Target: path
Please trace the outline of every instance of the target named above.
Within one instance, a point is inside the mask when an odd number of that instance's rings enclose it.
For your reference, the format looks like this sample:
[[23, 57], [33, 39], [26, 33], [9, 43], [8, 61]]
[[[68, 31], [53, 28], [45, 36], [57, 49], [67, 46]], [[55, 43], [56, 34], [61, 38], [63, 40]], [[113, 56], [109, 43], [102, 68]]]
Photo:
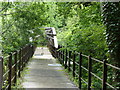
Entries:
[[[31, 61], [29, 62], [28, 67], [28, 73], [22, 78], [24, 78], [24, 82], [22, 84], [23, 88], [37, 88], [35, 89], [39, 88], [41, 90], [47, 89], [48, 90], [78, 90], [76, 86], [71, 82], [65, 74], [65, 72], [64, 72], [62, 67], [60, 66], [62, 65], [56, 62], [56, 59], [53, 58], [47, 48], [40, 49], [42, 48], [38, 47], [36, 50], [34, 55]], [[51, 88], [53, 89], [50, 89]]]

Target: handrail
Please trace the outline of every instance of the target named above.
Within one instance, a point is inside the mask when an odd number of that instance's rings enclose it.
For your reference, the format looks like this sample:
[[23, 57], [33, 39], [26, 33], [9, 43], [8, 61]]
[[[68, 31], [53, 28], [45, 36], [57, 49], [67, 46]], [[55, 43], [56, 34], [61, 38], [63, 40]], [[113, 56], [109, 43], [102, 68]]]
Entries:
[[[109, 63], [105, 60], [100, 60], [92, 57], [88, 55], [82, 54], [81, 52], [79, 53], [75, 51], [74, 52], [66, 50], [67, 49], [62, 50], [61, 48], [63, 47], [61, 46], [58, 48], [53, 47], [55, 46], [49, 46], [50, 50], [55, 57], [58, 58], [58, 59], [60, 62], [65, 68], [66, 70], [68, 67], [68, 71], [72, 72], [73, 76], [73, 77], [77, 77], [79, 80], [78, 79], [78, 84], [80, 89], [82, 88], [83, 82], [86, 83], [88, 89], [89, 90], [91, 89], [93, 85], [92, 83], [94, 83], [92, 79], [93, 76], [94, 78], [100, 80], [98, 81], [102, 83], [100, 87], [103, 89], [101, 90], [106, 90], [107, 88], [111, 88], [116, 89], [116, 87], [111, 84], [112, 83], [108, 81], [108, 77], [111, 77], [106, 73], [109, 73], [110, 72], [108, 68], [108, 67], [112, 67], [110, 68], [115, 69], [119, 71], [120, 73], [120, 68], [110, 64], [107, 64]], [[96, 67], [96, 69], [100, 69], [102, 73], [101, 73], [102, 75], [102, 79], [100, 75], [99, 77], [96, 72], [95, 74], [95, 70], [92, 70], [94, 66], [92, 65], [94, 65], [93, 62], [94, 61], [95, 61], [94, 63], [96, 63], [103, 68], [104, 69], [102, 69], [98, 67]], [[88, 65], [84, 67], [83, 62], [81, 61], [86, 60], [87, 63], [88, 61]], [[88, 77], [87, 75], [87, 77], [82, 73], [83, 71], [87, 72]], [[79, 58], [77, 61], [76, 57], [80, 57]], [[86, 78], [89, 81], [87, 82], [86, 82]], [[68, 53], [73, 52], [70, 54]], [[81, 58], [84, 57], [86, 58]], [[79, 64], [78, 62], [79, 60]], [[120, 90], [120, 87], [119, 88]]]
[[[17, 77], [21, 77], [21, 72], [31, 57], [32, 57], [35, 50], [36, 46], [29, 44], [28, 44], [22, 48], [21, 49], [14, 52], [12, 52], [8, 55], [3, 57], [0, 57], [0, 67], [1, 69], [2, 67], [2, 72], [0, 68], [0, 71], [0, 89], [11, 90], [11, 86], [16, 84], [17, 80]], [[7, 81], [9, 82], [6, 82]]]

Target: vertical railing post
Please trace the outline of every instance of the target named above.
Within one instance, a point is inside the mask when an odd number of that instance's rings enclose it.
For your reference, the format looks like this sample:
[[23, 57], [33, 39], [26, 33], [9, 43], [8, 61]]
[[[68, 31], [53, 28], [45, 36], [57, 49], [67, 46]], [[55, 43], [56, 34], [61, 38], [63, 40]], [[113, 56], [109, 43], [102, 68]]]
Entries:
[[35, 47], [32, 43], [32, 51], [31, 58], [33, 56], [35, 48]]
[[20, 48], [19, 54], [19, 58], [18, 71], [18, 77], [22, 76], [21, 75], [21, 50]]
[[29, 61], [28, 56], [29, 58], [28, 54], [31, 52], [28, 52], [29, 46], [28, 44], [27, 48], [26, 52], [27, 50], [26, 56], [25, 65], [25, 67], [28, 61]]
[[33, 45], [31, 45], [29, 46], [30, 50], [29, 58], [31, 58], [33, 54], [34, 49]]
[[66, 48], [66, 51], [65, 58], [66, 56], [65, 61], [65, 70], [67, 67], [67, 53], [68, 55], [67, 51], [68, 52]]
[[61, 64], [60, 52], [61, 53], [59, 49], [59, 60]]
[[79, 53], [79, 89], [81, 89], [82, 84], [81, 80], [82, 82], [81, 77], [82, 79], [82, 67], [81, 69], [82, 63], [82, 53]]
[[9, 56], [10, 54], [8, 64], [9, 71], [8, 76], [8, 82], [9, 86], [8, 89], [11, 90], [11, 80], [12, 76], [11, 78], [12, 72], [12, 54], [10, 52]]
[[59, 50], [59, 60], [62, 65], [61, 58], [61, 50]]
[[63, 63], [64, 66], [64, 50], [62, 51], [63, 53], [62, 52], [63, 56], [62, 54], [63, 61], [62, 63]]
[[32, 44], [29, 46], [30, 50], [29, 58], [31, 58], [33, 54], [34, 48]]
[[14, 68], [15, 72], [14, 70], [15, 74], [14, 72], [15, 76], [14, 81], [14, 86], [17, 81], [17, 51], [15, 51], [15, 58], [14, 56], [15, 63], [15, 67]]
[[91, 90], [91, 78], [92, 74], [91, 76], [92, 66], [92, 60], [90, 55], [88, 58], [88, 90]]
[[24, 68], [26, 63], [27, 57], [27, 50], [28, 46], [27, 44], [24, 50], [24, 55], [23, 64], [23, 68]]
[[30, 59], [32, 56], [32, 52], [33, 50], [30, 43], [29, 48], [29, 55], [28, 55]]
[[73, 77], [75, 77], [75, 52], [73, 52]]
[[24, 56], [24, 48], [25, 48], [24, 46], [21, 50], [21, 71], [23, 71], [23, 66], [24, 62], [23, 64]]
[[61, 64], [63, 62], [62, 59], [63, 59], [62, 56], [62, 49], [61, 52]]
[[24, 55], [23, 59], [22, 63], [23, 61], [23, 64], [22, 71], [25, 66], [26, 55], [27, 51], [26, 52], [27, 46], [28, 45], [26, 45], [23, 51], [23, 57]]
[[61, 64], [62, 62], [62, 49], [60, 52]]
[[57, 48], [55, 48], [56, 58], [58, 58], [58, 53]]
[[104, 90], [108, 89], [106, 88], [107, 84], [106, 86], [107, 78], [107, 64], [106, 66], [107, 61], [105, 60], [103, 60], [103, 78], [102, 89]]
[[60, 58], [60, 62], [62, 65], [62, 61], [61, 58], [62, 60], [61, 55], [61, 49], [59, 52]]
[[29, 52], [30, 54], [29, 50], [30, 48], [28, 44], [27, 51], [26, 59], [25, 64], [26, 62], [25, 67], [26, 65], [29, 60]]
[[70, 65], [71, 57], [71, 51], [69, 51], [69, 55], [68, 64], [68, 70], [70, 73], [70, 69], [71, 63]]
[[59, 50], [57, 51], [58, 55], [58, 59], [60, 62], [60, 51]]
[[0, 57], [0, 90], [2, 90], [3, 78], [3, 57]]
[[28, 45], [26, 51], [26, 53], [25, 64], [26, 67], [26, 63], [30, 60], [28, 58], [29, 56], [27, 55], [31, 52], [28, 52], [29, 44]]

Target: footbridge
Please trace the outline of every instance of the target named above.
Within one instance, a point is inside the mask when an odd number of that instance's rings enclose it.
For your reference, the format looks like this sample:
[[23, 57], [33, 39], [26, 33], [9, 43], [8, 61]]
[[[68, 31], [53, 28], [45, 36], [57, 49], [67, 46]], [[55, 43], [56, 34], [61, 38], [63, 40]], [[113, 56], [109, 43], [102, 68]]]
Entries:
[[[109, 74], [110, 70], [116, 70], [120, 72], [120, 68], [117, 67], [106, 62], [108, 61], [104, 60], [101, 60], [94, 58], [90, 55], [86, 55], [81, 52], [71, 51], [73, 50], [68, 50], [64, 47], [58, 44], [56, 34], [55, 28], [51, 27], [45, 27], [46, 38], [48, 41], [47, 47], [38, 47], [32, 44], [28, 44], [19, 50], [12, 52], [8, 55], [3, 57], [0, 57], [0, 89], [10, 90], [18, 84], [15, 83], [18, 83], [18, 77], [20, 80], [22, 77], [25, 81], [20, 84], [24, 87], [21, 87], [26, 89], [31, 88], [45, 88], [49, 90], [72, 90], [87, 89], [89, 90], [93, 88], [98, 88], [98, 87], [103, 90], [107, 90], [109, 88], [116, 89], [116, 87], [109, 82], [108, 79], [110, 76]], [[22, 71], [23, 73], [25, 67], [29, 68], [28, 69], [28, 73], [26, 73], [23, 77], [22, 75]], [[100, 77], [97, 73], [94, 67], [95, 67], [100, 70], [101, 70], [101, 72]], [[94, 86], [95, 82], [99, 83], [98, 86]], [[93, 66], [96, 62], [98, 66]], [[83, 64], [85, 63], [83, 61], [87, 62], [87, 64]], [[5, 62], [7, 61], [8, 63]]]

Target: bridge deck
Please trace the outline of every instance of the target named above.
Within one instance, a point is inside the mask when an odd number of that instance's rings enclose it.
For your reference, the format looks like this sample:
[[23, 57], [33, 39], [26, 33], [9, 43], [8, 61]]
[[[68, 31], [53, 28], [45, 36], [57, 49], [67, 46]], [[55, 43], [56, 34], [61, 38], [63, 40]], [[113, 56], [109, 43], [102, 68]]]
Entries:
[[[78, 90], [76, 86], [68, 79], [67, 75], [65, 75], [65, 71], [64, 73], [62, 66], [61, 68], [61, 64], [57, 63], [56, 60], [57, 59], [54, 59], [50, 53], [47, 48], [40, 49], [42, 48], [40, 47], [39, 46], [36, 50], [34, 55], [32, 59], [29, 63], [27, 67], [28, 67], [28, 73], [23, 77], [24, 81], [22, 84], [23, 88], [62, 88], [61, 90], [63, 90], [63, 87], [66, 90], [66, 89], [69, 90]], [[57, 89], [53, 89], [51, 90], [55, 90]]]

